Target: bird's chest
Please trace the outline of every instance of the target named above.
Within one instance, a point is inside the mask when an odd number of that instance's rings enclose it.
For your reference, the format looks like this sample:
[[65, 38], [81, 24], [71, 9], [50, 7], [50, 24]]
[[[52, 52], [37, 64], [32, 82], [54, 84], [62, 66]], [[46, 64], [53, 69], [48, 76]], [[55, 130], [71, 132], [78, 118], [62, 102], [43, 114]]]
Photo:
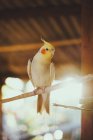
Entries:
[[32, 78], [35, 85], [35, 86], [39, 87], [38, 86], [42, 87], [40, 86], [49, 86], [50, 84], [50, 65], [43, 65], [38, 63], [36, 64], [33, 63], [32, 66]]

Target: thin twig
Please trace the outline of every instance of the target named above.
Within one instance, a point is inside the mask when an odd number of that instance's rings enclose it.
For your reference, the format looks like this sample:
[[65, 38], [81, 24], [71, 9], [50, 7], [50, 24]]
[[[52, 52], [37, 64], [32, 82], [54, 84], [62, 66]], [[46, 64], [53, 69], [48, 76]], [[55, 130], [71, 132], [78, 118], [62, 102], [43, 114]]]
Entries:
[[41, 93], [37, 90], [37, 93], [36, 90], [34, 90], [34, 91], [26, 93], [24, 93], [20, 95], [9, 98], [3, 99], [1, 101], [2, 103], [11, 102], [12, 101], [21, 99], [34, 96], [36, 95], [43, 94]]
[[66, 108], [69, 109], [71, 109], [83, 111], [92, 111], [93, 113], [93, 109], [86, 109], [81, 107], [71, 106], [59, 104], [54, 103], [53, 106]]

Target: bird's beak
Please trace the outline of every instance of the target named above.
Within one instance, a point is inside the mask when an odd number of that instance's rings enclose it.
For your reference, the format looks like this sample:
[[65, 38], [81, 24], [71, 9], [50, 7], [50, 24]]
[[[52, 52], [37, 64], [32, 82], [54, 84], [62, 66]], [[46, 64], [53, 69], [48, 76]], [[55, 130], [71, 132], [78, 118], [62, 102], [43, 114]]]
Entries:
[[44, 49], [42, 49], [41, 52], [42, 54], [46, 54], [46, 50]]

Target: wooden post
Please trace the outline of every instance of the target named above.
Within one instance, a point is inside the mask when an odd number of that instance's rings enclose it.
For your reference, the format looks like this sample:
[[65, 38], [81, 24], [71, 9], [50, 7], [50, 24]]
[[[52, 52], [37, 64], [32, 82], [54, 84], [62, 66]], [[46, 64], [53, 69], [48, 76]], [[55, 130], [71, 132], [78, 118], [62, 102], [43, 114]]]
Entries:
[[[93, 74], [93, 1], [91, 0], [84, 0], [82, 4], [82, 71], [84, 75], [91, 74]], [[81, 140], [93, 140], [93, 112], [88, 112], [82, 111], [82, 115], [81, 130]], [[92, 97], [93, 99], [93, 81], [90, 81], [86, 83], [84, 87], [83, 94], [83, 96], [86, 100], [88, 97]], [[93, 102], [90, 102], [83, 100], [83, 107], [93, 109]]]
[[[3, 134], [2, 121], [2, 102], [0, 102], [0, 140], [3, 140], [3, 135], [2, 132]], [[2, 85], [2, 77], [0, 80], [0, 100], [2, 100], [2, 98], [1, 87]]]

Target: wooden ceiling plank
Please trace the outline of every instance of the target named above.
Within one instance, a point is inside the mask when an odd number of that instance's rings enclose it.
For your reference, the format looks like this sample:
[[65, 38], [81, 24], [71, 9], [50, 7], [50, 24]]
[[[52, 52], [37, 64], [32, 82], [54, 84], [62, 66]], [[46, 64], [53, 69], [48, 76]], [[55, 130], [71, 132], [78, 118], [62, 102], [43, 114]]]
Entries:
[[6, 22], [2, 22], [1, 24], [0, 22], [0, 28], [1, 26], [0, 31], [1, 29], [1, 35], [2, 33], [4, 37], [5, 36], [7, 40], [8, 38], [9, 42], [14, 43], [16, 42], [16, 36], [18, 40], [18, 36], [14, 30], [13, 30], [11, 25], [7, 22], [7, 24], [4, 23]]
[[[46, 21], [48, 24], [49, 21], [48, 20], [44, 18], [40, 18], [39, 22], [43, 30], [44, 33], [45, 31], [45, 33], [48, 37], [55, 38], [55, 34], [57, 33], [53, 33], [52, 28], [47, 24], [46, 26]], [[48, 26], [47, 27], [47, 25], [48, 25]]]
[[30, 22], [37, 31], [39, 34], [41, 38], [42, 36], [46, 38], [46, 36], [45, 29], [44, 31], [38, 20], [37, 21], [34, 19], [29, 19]]
[[[5, 52], [11, 52], [26, 51], [36, 49], [41, 47], [42, 45], [42, 43], [34, 43], [32, 44], [27, 44], [19, 45], [5, 46], [1, 47], [3, 46], [0, 46], [0, 53]], [[59, 41], [55, 41], [49, 43], [53, 44], [55, 47], [62, 46], [60, 47], [64, 46], [79, 45], [81, 44], [81, 39], [71, 39], [70, 40], [66, 40], [60, 41], [62, 40]]]
[[75, 25], [76, 32], [77, 30], [78, 34], [81, 34], [80, 26], [78, 21], [76, 17], [74, 16], [70, 16], [71, 23], [72, 23], [74, 27]]
[[53, 17], [49, 17], [49, 20], [52, 26], [52, 29], [53, 27], [55, 31], [53, 32], [57, 34], [57, 37], [59, 35], [63, 38], [64, 38], [64, 34], [62, 29], [58, 23], [56, 18], [55, 20]]
[[4, 8], [13, 8], [13, 6], [10, 2], [6, 0], [2, 0], [1, 2], [0, 0], [0, 4], [2, 4]]
[[67, 5], [51, 6], [46, 6], [42, 7], [44, 6], [35, 7], [31, 7], [31, 6], [23, 8], [18, 7], [11, 9], [0, 10], [0, 20], [5, 19], [3, 20], [8, 20], [12, 18], [15, 19], [17, 19], [21, 17], [22, 18], [33, 17], [35, 18], [43, 16], [44, 17], [55, 16], [70, 15], [81, 15], [81, 6], [79, 5], [75, 5], [76, 4], [72, 5]]
[[60, 18], [62, 23], [63, 23], [65, 29], [68, 33], [68, 34], [72, 39], [75, 35], [72, 29], [71, 28], [69, 23], [68, 22], [68, 18], [67, 18], [64, 16], [63, 16]]
[[63, 2], [61, 3], [68, 4], [69, 4], [71, 0], [70, 1], [68, 0], [60, 0]]
[[55, 0], [51, 0], [51, 3], [54, 5], [58, 5], [58, 2]]
[[[19, 25], [19, 21], [12, 20], [12, 24], [15, 30], [16, 32], [17, 30], [17, 34], [18, 33], [20, 37], [20, 41], [24, 41], [29, 38], [27, 37], [29, 36], [27, 32], [26, 33], [24, 29], [21, 25], [20, 23]], [[23, 38], [24, 38], [24, 39], [23, 40]]]
[[23, 26], [25, 31], [29, 34], [29, 36], [30, 40], [33, 35], [33, 38], [37, 40], [38, 38], [38, 36], [33, 29], [29, 23], [29, 19], [27, 23], [25, 20], [21, 19], [20, 20], [20, 21], [22, 25]]

